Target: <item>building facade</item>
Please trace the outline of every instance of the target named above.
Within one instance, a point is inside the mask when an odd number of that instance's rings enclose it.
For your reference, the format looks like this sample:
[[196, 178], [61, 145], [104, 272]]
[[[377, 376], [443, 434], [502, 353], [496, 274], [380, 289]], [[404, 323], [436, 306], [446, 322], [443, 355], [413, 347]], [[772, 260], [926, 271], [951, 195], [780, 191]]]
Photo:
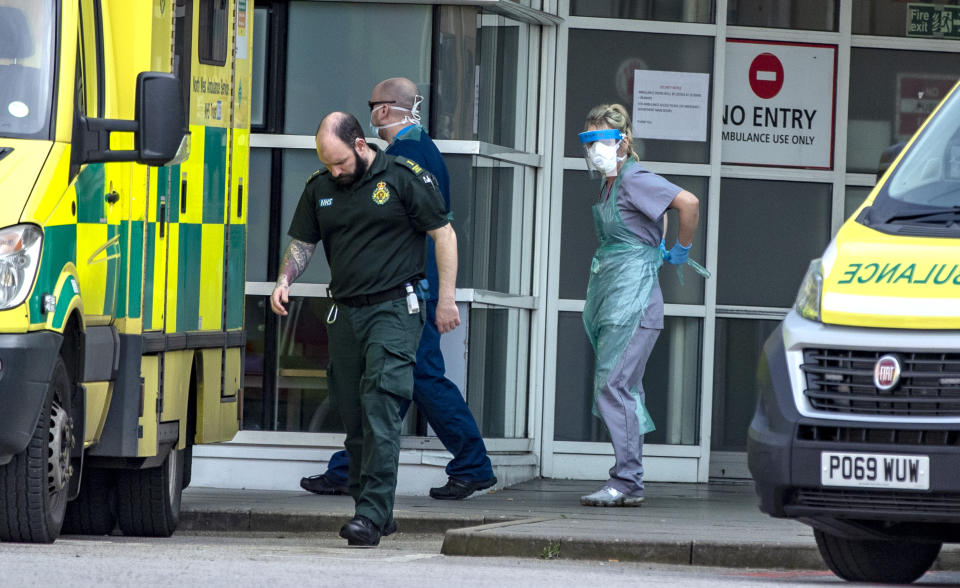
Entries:
[[[292, 289], [291, 315], [282, 319], [270, 313], [268, 299], [287, 238], [286, 231], [306, 178], [319, 167], [312, 135], [324, 113], [347, 109], [366, 124], [372, 85], [388, 77], [407, 76], [421, 88], [423, 121], [447, 160], [460, 260], [457, 295], [464, 324], [442, 340], [449, 374], [462, 388], [485, 437], [498, 477], [506, 484], [536, 476], [603, 480], [614, 458], [603, 423], [591, 414], [593, 356], [581, 320], [590, 259], [595, 246], [590, 209], [599, 188], [586, 172], [577, 138], [587, 112], [595, 104], [621, 102], [634, 116], [635, 147], [644, 165], [700, 197], [701, 219], [691, 254], [714, 274], [710, 280], [661, 270], [667, 317], [645, 376], [647, 403], [658, 429], [645, 437], [646, 479], [689, 482], [746, 477], [746, 431], [756, 400], [755, 369], [761, 344], [792, 305], [803, 272], [872, 189], [880, 155], [888, 146], [907, 139], [960, 75], [960, 10], [959, 2], [919, 3], [895, 0], [478, 0], [436, 3], [255, 0], [254, 84], [241, 91], [253, 101], [246, 280], [246, 365], [241, 431], [232, 443], [195, 449], [194, 485], [295, 490], [301, 475], [318, 473], [343, 442], [336, 416], [330, 411], [326, 388], [328, 269], [320, 255]], [[401, 447], [400, 492], [421, 493], [445, 480], [446, 452], [412, 408]], [[675, 237], [676, 219], [668, 223], [668, 245]]]

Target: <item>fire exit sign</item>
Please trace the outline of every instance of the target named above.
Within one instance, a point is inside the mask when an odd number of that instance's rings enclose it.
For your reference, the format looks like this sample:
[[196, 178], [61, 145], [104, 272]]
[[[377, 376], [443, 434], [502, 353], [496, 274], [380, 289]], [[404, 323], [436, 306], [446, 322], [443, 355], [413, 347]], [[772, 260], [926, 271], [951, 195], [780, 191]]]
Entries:
[[949, 6], [921, 3], [909, 3], [906, 15], [906, 36], [921, 37], [940, 37], [950, 39], [960, 39], [960, 6]]

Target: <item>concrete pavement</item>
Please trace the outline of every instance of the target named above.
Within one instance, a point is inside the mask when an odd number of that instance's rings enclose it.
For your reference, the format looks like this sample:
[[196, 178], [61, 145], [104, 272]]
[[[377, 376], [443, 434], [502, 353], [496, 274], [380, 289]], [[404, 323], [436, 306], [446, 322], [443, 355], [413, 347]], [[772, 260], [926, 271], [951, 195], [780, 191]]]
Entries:
[[[798, 522], [770, 518], [759, 511], [752, 483], [699, 484], [647, 483], [643, 507], [623, 508], [582, 507], [578, 497], [597, 489], [599, 482], [539, 479], [476, 496], [464, 501], [439, 501], [423, 496], [397, 496], [394, 514], [400, 533], [444, 533], [442, 554], [472, 556], [501, 556], [629, 561], [735, 567], [825, 569], [809, 527]], [[188, 488], [183, 495], [180, 530], [187, 531], [252, 531], [282, 533], [314, 532], [335, 533], [353, 514], [352, 500], [346, 496], [321, 496], [300, 492]], [[946, 545], [934, 569], [960, 570], [960, 546]]]

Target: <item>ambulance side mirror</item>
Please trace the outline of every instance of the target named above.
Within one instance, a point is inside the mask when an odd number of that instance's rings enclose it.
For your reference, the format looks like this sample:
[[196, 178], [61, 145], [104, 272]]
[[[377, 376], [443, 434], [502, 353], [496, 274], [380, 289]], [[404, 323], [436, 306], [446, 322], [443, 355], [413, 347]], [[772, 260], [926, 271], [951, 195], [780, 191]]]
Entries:
[[876, 175], [876, 180], [879, 181], [883, 175], [905, 146], [905, 142], [899, 142], [885, 149], [881, 154], [878, 165]]
[[[189, 138], [186, 115], [180, 82], [173, 74], [159, 72], [141, 72], [137, 78], [135, 105], [136, 121], [79, 116], [74, 143], [76, 163], [115, 162], [136, 161], [147, 165], [160, 166], [185, 160], [189, 153]], [[134, 133], [134, 150], [110, 149], [110, 135], [115, 132]]]
[[155, 72], [141, 72], [137, 77], [136, 100], [135, 109], [138, 127], [135, 137], [135, 148], [138, 153], [138, 161], [148, 165], [160, 166], [178, 158], [182, 144], [186, 144], [188, 129], [181, 84], [174, 74]]

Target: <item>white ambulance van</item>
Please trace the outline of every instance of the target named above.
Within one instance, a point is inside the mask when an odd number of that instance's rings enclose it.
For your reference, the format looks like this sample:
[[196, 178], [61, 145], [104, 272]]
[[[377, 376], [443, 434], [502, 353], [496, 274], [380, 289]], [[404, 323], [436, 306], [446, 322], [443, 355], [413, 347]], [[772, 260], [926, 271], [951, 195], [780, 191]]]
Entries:
[[813, 526], [822, 558], [837, 575], [851, 581], [910, 583], [924, 574], [935, 561], [944, 542], [960, 542], [960, 91], [956, 85], [889, 167], [861, 207], [847, 220], [819, 259], [813, 260], [801, 285], [794, 308], [764, 345], [758, 368], [759, 403], [749, 431], [748, 460], [763, 511], [775, 517], [793, 518]]

